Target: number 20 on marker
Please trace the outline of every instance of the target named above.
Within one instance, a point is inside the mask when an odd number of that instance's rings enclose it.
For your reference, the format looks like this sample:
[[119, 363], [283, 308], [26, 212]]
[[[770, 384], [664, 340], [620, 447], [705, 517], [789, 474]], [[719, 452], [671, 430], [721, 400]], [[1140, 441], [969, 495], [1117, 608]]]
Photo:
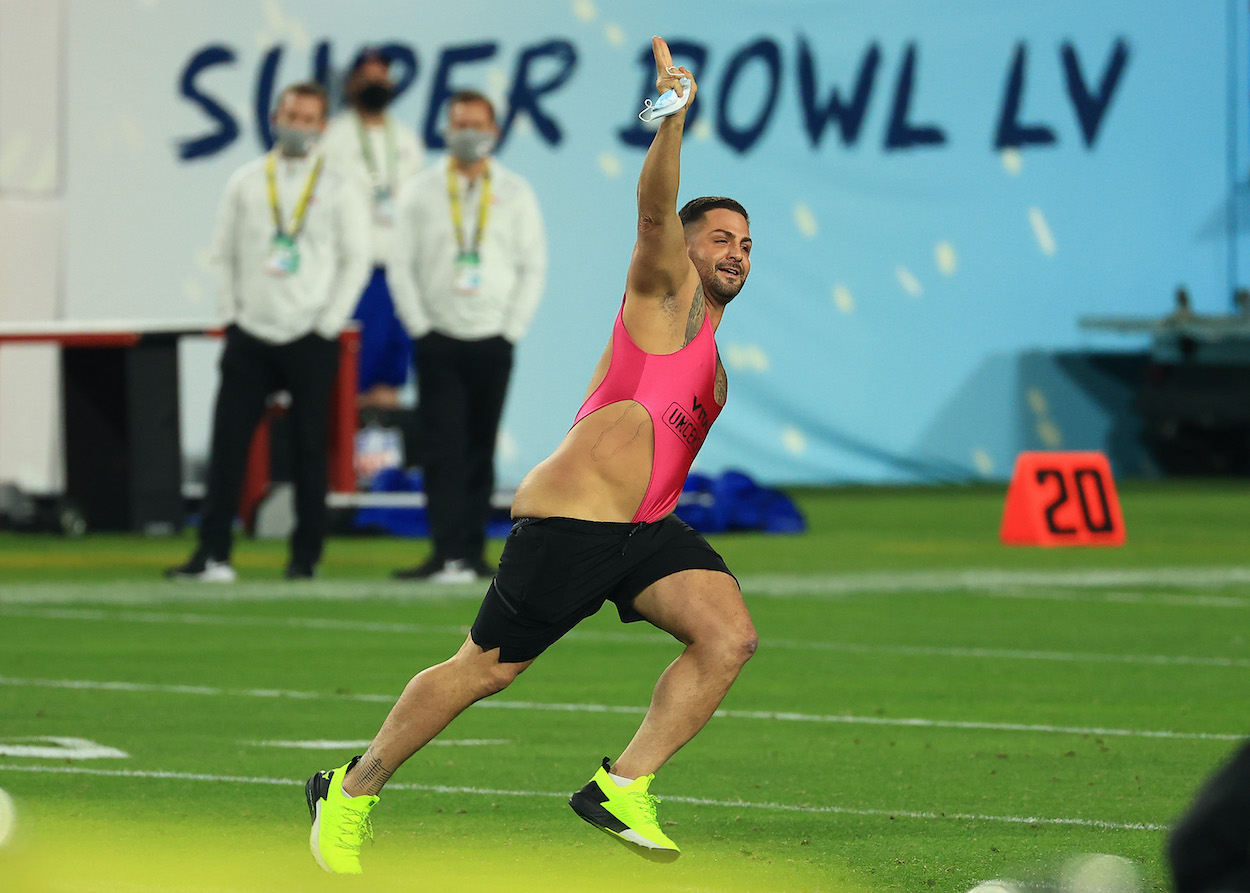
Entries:
[[1024, 452], [1018, 456], [1004, 507], [1000, 536], [1002, 542], [1015, 545], [1121, 545], [1126, 537], [1122, 514], [1108, 460], [1102, 452]]

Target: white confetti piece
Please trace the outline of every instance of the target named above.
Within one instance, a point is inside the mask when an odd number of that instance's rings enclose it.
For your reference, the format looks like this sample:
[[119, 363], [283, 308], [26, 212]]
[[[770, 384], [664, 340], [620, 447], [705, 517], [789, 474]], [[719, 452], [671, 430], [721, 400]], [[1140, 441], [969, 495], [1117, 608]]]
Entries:
[[895, 268], [895, 275], [898, 281], [905, 291], [912, 297], [917, 298], [923, 295], [923, 287], [919, 280], [904, 266], [900, 265]]
[[770, 360], [762, 348], [753, 344], [745, 345], [731, 343], [726, 346], [725, 353], [725, 360], [729, 368], [736, 370], [747, 370], [765, 372], [770, 368]]
[[1019, 175], [1023, 166], [1023, 159], [1021, 153], [1017, 150], [1013, 148], [1007, 148], [1002, 151], [1000, 155], [1002, 165], [1005, 171], [1014, 176]]
[[818, 223], [814, 213], [805, 203], [799, 202], [794, 207], [793, 211], [795, 223], [801, 234], [807, 238], [811, 238], [815, 237], [818, 231]]
[[604, 151], [598, 157], [598, 164], [600, 169], [604, 175], [610, 178], [616, 178], [622, 173], [622, 165], [619, 159], [611, 153]]
[[856, 308], [854, 298], [850, 290], [845, 285], [839, 284], [834, 286], [832, 298], [834, 306], [840, 311], [845, 314], [852, 314]]
[[972, 459], [974, 466], [981, 475], [988, 476], [992, 474], [994, 470], [994, 464], [993, 460], [987, 452], [982, 448], [978, 448], [974, 450]]
[[1028, 214], [1030, 223], [1040, 248], [1045, 255], [1053, 256], [1057, 250], [1055, 239], [1043, 212], [1038, 207], [1030, 207]]
[[958, 257], [953, 245], [948, 241], [943, 240], [938, 242], [935, 247], [935, 262], [940, 273], [947, 276], [953, 275], [958, 269]]
[[1038, 422], [1036, 430], [1039, 437], [1045, 446], [1051, 449], [1059, 448], [1062, 444], [1062, 435], [1060, 430], [1054, 422], [1048, 419], [1043, 419]]
[[611, 23], [605, 26], [604, 33], [604, 37], [609, 44], [615, 47], [620, 47], [624, 45], [626, 41], [626, 36], [623, 28], [616, 23]]
[[801, 455], [807, 450], [807, 442], [803, 433], [797, 428], [793, 426], [788, 426], [782, 432], [781, 439], [786, 450], [795, 455]]
[[1027, 400], [1033, 412], [1040, 415], [1046, 413], [1048, 409], [1048, 401], [1044, 394], [1040, 389], [1033, 387], [1028, 390], [1027, 395]]
[[573, 13], [576, 17], [582, 21], [587, 22], [593, 21], [597, 15], [597, 9], [592, 0], [574, 0], [572, 5]]

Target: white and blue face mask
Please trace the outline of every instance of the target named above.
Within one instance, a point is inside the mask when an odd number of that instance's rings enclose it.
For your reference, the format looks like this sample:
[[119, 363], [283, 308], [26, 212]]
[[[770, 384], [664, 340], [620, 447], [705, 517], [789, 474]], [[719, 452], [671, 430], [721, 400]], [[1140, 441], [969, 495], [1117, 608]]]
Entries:
[[309, 130], [278, 124], [274, 124], [273, 133], [275, 144], [284, 155], [300, 157], [307, 155], [316, 144], [319, 134], [317, 130]]
[[495, 146], [495, 136], [491, 131], [473, 128], [466, 128], [449, 131], [446, 136], [446, 142], [447, 148], [451, 155], [458, 160], [466, 163], [478, 161], [487, 157], [493, 150]]

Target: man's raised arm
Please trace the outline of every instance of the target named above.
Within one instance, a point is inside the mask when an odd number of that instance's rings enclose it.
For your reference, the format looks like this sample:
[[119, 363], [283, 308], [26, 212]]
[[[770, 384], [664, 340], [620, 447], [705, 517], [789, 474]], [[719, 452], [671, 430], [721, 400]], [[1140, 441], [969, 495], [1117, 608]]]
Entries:
[[[676, 208], [680, 175], [680, 150], [686, 116], [697, 90], [693, 76], [685, 67], [673, 68], [669, 47], [661, 37], [653, 37], [653, 49], [657, 71], [657, 89], [661, 95], [670, 88], [683, 97], [687, 89], [691, 94], [680, 110], [664, 118], [644, 160], [638, 184], [638, 232], [627, 280], [627, 293], [642, 298], [662, 298], [674, 296], [694, 269], [687, 254], [683, 230]], [[684, 89], [678, 81], [687, 78], [689, 86]]]

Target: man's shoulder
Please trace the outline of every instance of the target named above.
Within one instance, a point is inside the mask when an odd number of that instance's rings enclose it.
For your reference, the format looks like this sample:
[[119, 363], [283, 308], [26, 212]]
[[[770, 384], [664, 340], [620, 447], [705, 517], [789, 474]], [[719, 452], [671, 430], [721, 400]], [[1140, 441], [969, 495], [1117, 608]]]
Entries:
[[263, 172], [267, 155], [263, 154], [246, 162], [234, 169], [228, 178], [226, 187], [228, 190], [237, 188], [250, 178], [263, 176]]
[[414, 127], [400, 118], [392, 112], [388, 111], [385, 114], [388, 124], [396, 135], [399, 141], [420, 147], [421, 142]]
[[351, 109], [346, 109], [331, 117], [327, 125], [323, 140], [338, 139], [345, 133], [354, 133], [356, 128], [357, 116]]
[[519, 196], [523, 195], [534, 196], [534, 191], [528, 180], [520, 174], [492, 159], [491, 166], [492, 189], [497, 190], [501, 197]]

